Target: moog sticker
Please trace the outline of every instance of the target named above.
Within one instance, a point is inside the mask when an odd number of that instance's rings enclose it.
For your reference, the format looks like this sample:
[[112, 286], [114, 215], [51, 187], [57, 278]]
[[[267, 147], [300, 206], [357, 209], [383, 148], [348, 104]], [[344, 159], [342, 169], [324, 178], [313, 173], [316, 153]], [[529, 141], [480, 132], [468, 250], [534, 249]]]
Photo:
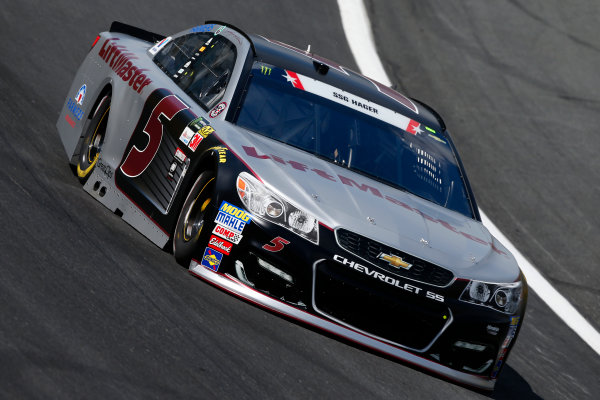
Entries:
[[219, 209], [215, 222], [237, 233], [241, 234], [246, 224], [252, 221], [252, 217], [246, 211], [235, 206], [225, 201], [223, 201]]

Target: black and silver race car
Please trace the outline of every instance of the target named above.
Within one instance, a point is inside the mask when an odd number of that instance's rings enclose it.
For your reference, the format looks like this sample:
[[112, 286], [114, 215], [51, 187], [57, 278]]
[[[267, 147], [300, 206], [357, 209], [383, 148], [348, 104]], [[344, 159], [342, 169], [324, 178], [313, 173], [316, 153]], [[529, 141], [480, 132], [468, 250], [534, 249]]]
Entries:
[[213, 21], [167, 37], [115, 22], [109, 31], [99, 34], [75, 77], [56, 125], [68, 157], [86, 191], [161, 248], [172, 248], [174, 257], [196, 276], [253, 303], [476, 388], [492, 389], [522, 324], [527, 296], [526, 282], [513, 256], [483, 227], [475, 200], [459, 157], [441, 117], [428, 106], [324, 58], [274, 40], [247, 34], [230, 25]]

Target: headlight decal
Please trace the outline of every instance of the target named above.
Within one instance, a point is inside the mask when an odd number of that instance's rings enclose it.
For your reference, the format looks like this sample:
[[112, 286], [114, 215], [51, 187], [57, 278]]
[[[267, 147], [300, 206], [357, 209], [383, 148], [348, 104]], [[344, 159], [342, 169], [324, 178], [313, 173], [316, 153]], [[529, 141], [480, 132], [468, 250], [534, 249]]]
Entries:
[[471, 280], [462, 293], [458, 300], [491, 308], [504, 313], [511, 314], [516, 312], [520, 304], [522, 297], [522, 280], [508, 284], [484, 282], [475, 280]]
[[246, 208], [255, 216], [281, 226], [306, 239], [314, 243], [318, 243], [318, 230], [319, 222], [316, 217], [292, 204], [292, 203], [273, 192], [264, 184], [246, 172], [241, 172], [236, 181], [236, 187], [238, 195]]

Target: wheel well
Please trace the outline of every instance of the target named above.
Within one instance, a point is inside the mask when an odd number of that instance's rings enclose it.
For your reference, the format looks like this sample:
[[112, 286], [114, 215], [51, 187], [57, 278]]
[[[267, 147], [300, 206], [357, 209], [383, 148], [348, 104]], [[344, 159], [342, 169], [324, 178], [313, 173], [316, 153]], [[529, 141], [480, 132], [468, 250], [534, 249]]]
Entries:
[[94, 114], [92, 111], [96, 110], [101, 100], [107, 95], [111, 93], [112, 93], [112, 87], [110, 83], [107, 83], [102, 90], [101, 90], [94, 103], [93, 106], [88, 114], [88, 119], [92, 118]]
[[[185, 202], [185, 200], [189, 192], [192, 188], [198, 177], [202, 173], [208, 171], [212, 171], [216, 178], [217, 173], [218, 159], [218, 154], [211, 149], [204, 154], [199, 162], [195, 167], [194, 170], [187, 174], [190, 178], [186, 185], [181, 188], [178, 194], [179, 198], [177, 201], [176, 214], [178, 217]], [[171, 248], [172, 239], [176, 229], [176, 222], [171, 229], [171, 236], [168, 243], [163, 247], [166, 249]]]
[[[93, 117], [95, 111], [99, 105], [101, 100], [108, 94], [112, 93], [112, 87], [110, 83], [107, 83], [102, 89], [99, 94], [96, 98], [93, 105], [90, 109], [87, 116], [87, 120], [91, 120]], [[85, 124], [84, 127], [81, 131], [79, 139], [76, 145], [75, 150], [70, 159], [70, 164], [74, 173], [76, 174], [76, 168], [77, 162], [79, 155], [79, 150], [82, 141], [85, 134]]]

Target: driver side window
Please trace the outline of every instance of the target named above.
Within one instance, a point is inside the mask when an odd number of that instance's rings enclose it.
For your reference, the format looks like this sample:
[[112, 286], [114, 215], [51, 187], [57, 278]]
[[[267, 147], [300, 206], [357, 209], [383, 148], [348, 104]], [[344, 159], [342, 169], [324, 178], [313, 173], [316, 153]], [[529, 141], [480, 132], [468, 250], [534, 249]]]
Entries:
[[206, 110], [210, 109], [216, 105], [223, 97], [231, 76], [236, 60], [236, 46], [221, 35], [215, 36], [211, 33], [194, 33], [176, 38], [167, 44], [154, 58], [154, 62], [181, 88]]

